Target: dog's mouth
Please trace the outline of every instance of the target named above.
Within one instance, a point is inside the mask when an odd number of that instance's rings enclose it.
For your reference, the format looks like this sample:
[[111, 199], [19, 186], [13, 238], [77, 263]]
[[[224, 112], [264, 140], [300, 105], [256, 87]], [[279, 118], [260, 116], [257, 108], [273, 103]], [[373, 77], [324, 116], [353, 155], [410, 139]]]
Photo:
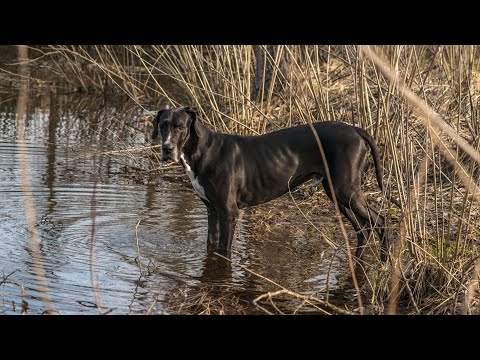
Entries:
[[165, 151], [162, 155], [162, 161], [167, 162], [172, 162], [179, 163], [179, 156], [178, 158], [177, 154], [169, 153], [170, 154], [165, 154]]

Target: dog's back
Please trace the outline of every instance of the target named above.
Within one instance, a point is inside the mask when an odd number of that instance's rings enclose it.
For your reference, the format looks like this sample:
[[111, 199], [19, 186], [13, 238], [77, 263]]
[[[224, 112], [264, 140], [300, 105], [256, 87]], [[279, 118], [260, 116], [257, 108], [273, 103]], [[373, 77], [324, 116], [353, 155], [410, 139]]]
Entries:
[[[247, 206], [260, 204], [278, 197], [306, 181], [312, 178], [324, 179], [325, 173], [317, 142], [309, 124], [275, 131], [261, 136], [248, 136], [228, 135], [224, 134], [217, 139], [218, 161], [222, 165], [217, 176], [221, 176], [221, 171], [226, 171], [235, 176], [229, 176], [230, 182], [233, 180], [238, 191], [238, 204], [240, 208]], [[321, 141], [328, 163], [333, 165], [337, 159], [346, 156], [344, 152], [364, 146], [362, 137], [356, 132], [354, 127], [344, 123], [327, 121], [313, 124], [318, 134], [322, 134]]]

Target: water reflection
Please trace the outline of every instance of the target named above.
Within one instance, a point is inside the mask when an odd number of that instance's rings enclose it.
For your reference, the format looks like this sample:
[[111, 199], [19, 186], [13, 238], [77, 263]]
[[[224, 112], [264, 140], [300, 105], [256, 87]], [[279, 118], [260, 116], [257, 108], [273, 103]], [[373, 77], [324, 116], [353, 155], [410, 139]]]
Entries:
[[[297, 291], [313, 291], [325, 287], [330, 260], [321, 242], [313, 236], [299, 236], [282, 227], [263, 233], [251, 226], [253, 218], [247, 214], [239, 222], [238, 234], [232, 252], [233, 264], [206, 251], [207, 219], [205, 206], [195, 194], [188, 180], [179, 168], [170, 170], [167, 176], [152, 175], [151, 169], [159, 166], [148, 153], [108, 153], [150, 144], [150, 129], [140, 120], [143, 113], [136, 104], [130, 104], [123, 99], [86, 96], [70, 97], [53, 93], [31, 98], [26, 130], [27, 148], [43, 265], [54, 306], [62, 314], [96, 314], [90, 280], [90, 263], [91, 203], [94, 179], [98, 180], [96, 195], [95, 269], [103, 306], [115, 314], [174, 313], [171, 297], [179, 291], [194, 293], [200, 285], [219, 286], [220, 292], [227, 287], [236, 287], [238, 295], [251, 300], [252, 293], [273, 290], [273, 286], [249, 273], [239, 264]], [[43, 312], [31, 267], [21, 194], [15, 139], [15, 98], [0, 103], [0, 202], [0, 274], [18, 270], [0, 288], [0, 313], [19, 313], [23, 285], [29, 313], [39, 314]], [[336, 269], [342, 266], [336, 258], [330, 273], [331, 286], [336, 287]], [[140, 250], [141, 274], [137, 260], [137, 240]], [[92, 154], [107, 152], [94, 163]]]
[[216, 255], [212, 252], [208, 252], [203, 263], [203, 270], [199, 279], [201, 283], [207, 284], [218, 283], [226, 283], [228, 284], [232, 282], [232, 266], [230, 262]]

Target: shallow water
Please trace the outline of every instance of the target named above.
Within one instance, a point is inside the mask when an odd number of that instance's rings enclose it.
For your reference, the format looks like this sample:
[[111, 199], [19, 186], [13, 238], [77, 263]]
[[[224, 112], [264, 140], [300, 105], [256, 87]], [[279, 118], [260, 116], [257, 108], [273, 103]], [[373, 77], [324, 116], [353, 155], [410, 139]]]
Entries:
[[[94, 98], [89, 96], [62, 96], [52, 95], [30, 98], [26, 128], [28, 167], [40, 239], [41, 259], [53, 308], [62, 314], [98, 314], [90, 279], [92, 229], [94, 229], [94, 276], [99, 292], [102, 308], [110, 314], [162, 314], [196, 312], [182, 304], [206, 286], [215, 290], [212, 296], [220, 298], [230, 289], [234, 289], [247, 313], [260, 312], [251, 303], [252, 298], [264, 292], [278, 289], [266, 281], [248, 273], [240, 264], [293, 290], [308, 293], [325, 290], [328, 275], [330, 290], [338, 289], [339, 269], [346, 267], [343, 260], [332, 256], [331, 251], [318, 237], [299, 234], [284, 226], [276, 226], [274, 231], [262, 232], [254, 226], [255, 216], [247, 212], [241, 218], [232, 252], [232, 264], [206, 252], [207, 219], [205, 207], [193, 190], [186, 176], [176, 168], [164, 170], [163, 175], [150, 171], [153, 167], [161, 165], [151, 156], [153, 151], [92, 156], [99, 153], [150, 145], [149, 130], [141, 120], [144, 110], [121, 99]], [[22, 310], [22, 287], [24, 291], [23, 310], [30, 314], [41, 314], [46, 308], [40, 301], [37, 283], [34, 275], [27, 231], [16, 140], [16, 97], [3, 94], [0, 106], [0, 263], [0, 313], [19, 314]], [[141, 256], [137, 262], [137, 241]]]

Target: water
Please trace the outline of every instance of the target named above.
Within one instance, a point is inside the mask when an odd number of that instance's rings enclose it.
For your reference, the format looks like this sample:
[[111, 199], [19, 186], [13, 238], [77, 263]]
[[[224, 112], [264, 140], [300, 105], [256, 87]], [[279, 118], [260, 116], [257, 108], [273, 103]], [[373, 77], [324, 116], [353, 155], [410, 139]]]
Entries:
[[[143, 109], [122, 99], [109, 99], [87, 96], [50, 95], [30, 97], [26, 129], [28, 166], [40, 240], [41, 260], [45, 272], [49, 295], [56, 311], [62, 314], [98, 314], [90, 278], [92, 229], [94, 229], [94, 275], [103, 309], [110, 314], [143, 314], [198, 313], [209, 308], [206, 298], [211, 302], [211, 310], [229, 313], [256, 313], [261, 312], [250, 302], [258, 295], [278, 288], [246, 271], [244, 267], [269, 278], [292, 290], [309, 293], [325, 291], [327, 278], [335, 299], [335, 290], [339, 288], [339, 274], [345, 271], [345, 261], [333, 256], [331, 250], [313, 233], [303, 234], [269, 220], [273, 227], [267, 231], [253, 211], [246, 211], [240, 220], [232, 252], [233, 264], [206, 252], [207, 219], [205, 207], [178, 166], [156, 172], [151, 170], [160, 166], [151, 150], [126, 154], [109, 152], [150, 145], [150, 130], [142, 119]], [[0, 313], [19, 314], [23, 311], [29, 314], [40, 314], [46, 309], [39, 299], [38, 286], [33, 272], [21, 185], [15, 123], [16, 95], [2, 94], [0, 105], [0, 258]], [[260, 208], [259, 213], [280, 210], [289, 200], [285, 198]], [[298, 217], [297, 225], [305, 221]], [[108, 153], [102, 157], [93, 154]]]

